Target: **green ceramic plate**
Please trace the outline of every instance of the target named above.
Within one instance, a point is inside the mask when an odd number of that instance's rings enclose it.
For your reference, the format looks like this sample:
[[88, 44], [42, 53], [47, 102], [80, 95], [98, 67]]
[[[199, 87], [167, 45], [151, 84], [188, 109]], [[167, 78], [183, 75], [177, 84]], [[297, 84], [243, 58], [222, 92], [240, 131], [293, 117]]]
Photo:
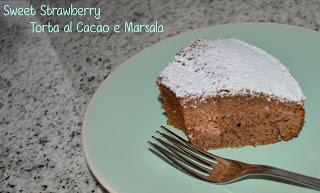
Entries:
[[320, 178], [320, 123], [319, 119], [320, 111], [320, 34], [315, 32], [296, 27], [276, 24], [254, 23], [241, 23], [216, 26], [191, 31], [163, 41], [144, 50], [127, 61], [100, 86], [93, 98], [86, 113], [82, 135], [82, 144], [87, 162], [92, 172], [101, 184], [112, 193], [163, 193], [167, 192], [182, 193], [194, 193], [235, 192], [239, 193], [258, 192], [262, 193], [277, 192], [314, 192], [314, 190], [280, 182], [263, 179], [252, 179], [244, 180], [227, 185], [217, 185], [201, 181], [191, 177], [177, 170], [157, 157], [148, 150], [149, 145], [147, 141], [161, 125], [166, 123], [166, 118], [163, 114], [158, 97], [159, 93], [155, 84], [156, 77], [179, 50], [195, 39], [206, 37], [218, 38], [233, 37], [246, 41], [263, 49], [282, 61], [290, 70], [299, 83], [307, 99], [305, 103], [306, 113], [305, 123], [302, 131], [298, 137], [288, 142], [282, 142], [271, 145], [217, 150], [212, 152], [218, 155], [251, 163], [266, 164]]

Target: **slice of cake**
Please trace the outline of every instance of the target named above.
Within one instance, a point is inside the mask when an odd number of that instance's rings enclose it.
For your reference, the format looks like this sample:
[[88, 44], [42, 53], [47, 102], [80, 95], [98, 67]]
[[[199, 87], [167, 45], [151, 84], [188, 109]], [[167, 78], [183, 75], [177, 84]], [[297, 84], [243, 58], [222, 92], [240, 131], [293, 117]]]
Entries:
[[192, 144], [204, 149], [222, 148], [275, 143], [281, 140], [289, 140], [298, 135], [304, 122], [304, 96], [297, 82], [292, 76], [289, 71], [279, 60], [262, 50], [237, 39], [222, 39], [214, 40], [206, 39], [196, 41], [179, 52], [174, 59], [161, 73], [156, 81], [160, 91], [160, 96], [163, 101], [163, 106], [168, 118], [168, 124], [183, 130]]

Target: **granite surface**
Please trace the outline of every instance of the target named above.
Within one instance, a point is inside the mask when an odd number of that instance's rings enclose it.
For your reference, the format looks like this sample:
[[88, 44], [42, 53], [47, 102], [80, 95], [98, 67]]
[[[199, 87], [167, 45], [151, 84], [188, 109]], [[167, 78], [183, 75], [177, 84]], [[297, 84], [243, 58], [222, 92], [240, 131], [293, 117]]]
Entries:
[[[29, 21], [33, 20], [43, 23], [50, 21], [58, 23], [67, 22], [64, 17], [53, 18], [47, 17], [38, 18], [30, 17], [3, 17], [2, 8], [5, 3], [23, 7], [29, 5], [30, 1], [12, 1], [1, 1], [0, 30], [0, 192], [24, 192], [28, 193], [45, 192], [108, 192], [102, 188], [89, 171], [84, 159], [80, 144], [80, 134], [83, 117], [89, 101], [97, 87], [109, 74], [130, 57], [145, 48], [163, 39], [192, 29], [224, 23], [254, 21], [283, 23], [300, 26], [319, 31], [320, 27], [320, 1], [265, 0], [261, 1], [182, 0], [174, 1], [147, 0], [139, 1], [128, 0], [118, 1], [84, 1], [76, 0], [72, 1], [75, 6], [90, 6], [101, 7], [103, 14], [102, 22], [114, 23], [120, 21], [131, 20], [143, 23], [149, 23], [157, 20], [165, 25], [166, 33], [118, 34], [113, 33], [97, 34], [31, 33]], [[51, 1], [52, 5], [63, 6], [63, 1]], [[37, 7], [40, 1], [31, 2]], [[90, 18], [81, 18], [85, 21]]]

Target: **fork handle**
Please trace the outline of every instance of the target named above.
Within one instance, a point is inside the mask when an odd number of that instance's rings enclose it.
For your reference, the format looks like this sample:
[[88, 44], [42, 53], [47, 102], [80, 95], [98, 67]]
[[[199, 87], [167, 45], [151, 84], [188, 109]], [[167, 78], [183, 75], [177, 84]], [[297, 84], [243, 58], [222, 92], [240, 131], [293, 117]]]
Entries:
[[290, 181], [295, 182], [299, 184], [315, 188], [316, 189], [320, 190], [320, 179], [315, 178], [293, 172], [288, 171], [286, 170], [273, 167], [264, 165], [257, 165], [256, 171], [254, 173], [258, 174], [262, 174], [269, 175], [282, 178]]

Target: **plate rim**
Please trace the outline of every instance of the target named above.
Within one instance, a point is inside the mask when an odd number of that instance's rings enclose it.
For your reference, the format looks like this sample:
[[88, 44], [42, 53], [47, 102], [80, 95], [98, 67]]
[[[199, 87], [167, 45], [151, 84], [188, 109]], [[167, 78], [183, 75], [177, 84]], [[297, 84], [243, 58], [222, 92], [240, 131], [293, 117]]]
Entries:
[[138, 55], [141, 54], [150, 48], [159, 44], [163, 43], [164, 41], [168, 41], [172, 38], [176, 38], [177, 36], [181, 36], [185, 34], [190, 33], [194, 31], [201, 30], [208, 28], [221, 27], [231, 25], [247, 25], [245, 24], [253, 25], [251, 24], [261, 25], [278, 26], [296, 29], [303, 31], [315, 33], [320, 33], [314, 30], [305, 28], [300, 26], [279, 23], [265, 22], [237, 22], [231, 23], [220, 24], [202, 27], [195, 29], [189, 30], [182, 33], [177, 34], [171, 37], [168, 37], [156, 43], [154, 43], [145, 48], [133, 55], [125, 61], [118, 66], [107, 78], [102, 81], [90, 99], [83, 118], [83, 122], [81, 130], [81, 137], [80, 142], [83, 152], [86, 164], [96, 180], [101, 184], [104, 189], [111, 193], [120, 193], [112, 187], [112, 186], [107, 180], [103, 178], [94, 164], [89, 152], [85, 133], [87, 133], [88, 129], [87, 124], [88, 116], [89, 112], [92, 107], [92, 104], [98, 94], [111, 78], [121, 70], [122, 68], [130, 63], [130, 61]]

